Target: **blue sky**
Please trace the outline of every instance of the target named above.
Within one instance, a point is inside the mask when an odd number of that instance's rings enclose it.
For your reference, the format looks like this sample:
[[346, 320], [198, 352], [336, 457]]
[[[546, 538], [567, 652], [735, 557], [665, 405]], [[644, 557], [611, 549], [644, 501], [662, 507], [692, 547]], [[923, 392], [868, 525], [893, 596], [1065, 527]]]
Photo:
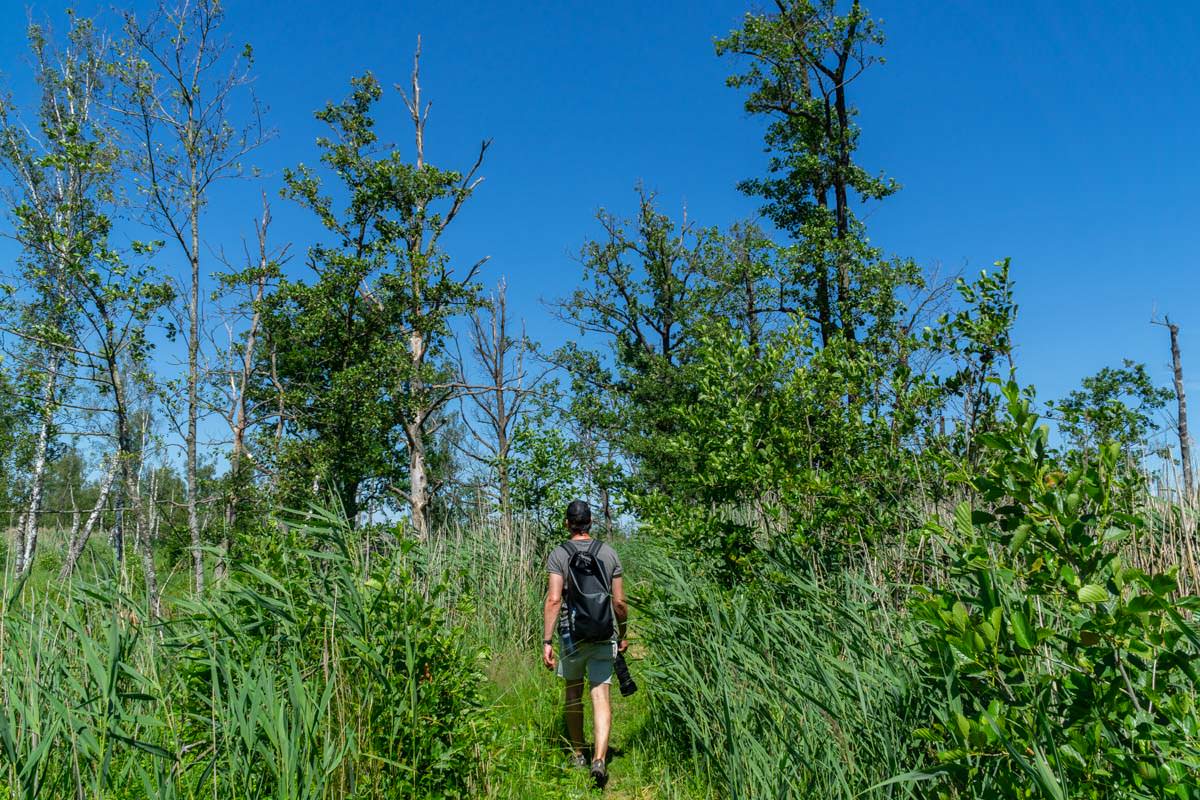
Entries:
[[[922, 266], [975, 272], [1002, 257], [1012, 257], [1021, 311], [1017, 332], [1020, 376], [1046, 398], [1064, 395], [1084, 376], [1127, 357], [1145, 361], [1162, 384], [1170, 384], [1166, 331], [1148, 324], [1152, 312], [1168, 313], [1181, 325], [1185, 364], [1200, 383], [1200, 311], [1192, 300], [1200, 289], [1196, 135], [1199, 126], [1200, 18], [1187, 3], [1135, 4], [1095, 0], [920, 3], [878, 0], [866, 6], [885, 24], [887, 61], [856, 83], [852, 96], [861, 111], [863, 164], [900, 180], [902, 192], [867, 211], [871, 240], [889, 254], [915, 257]], [[761, 123], [744, 115], [739, 94], [722, 84], [735, 65], [715, 58], [711, 39], [737, 25], [748, 6], [742, 2], [377, 3], [364, 0], [228, 0], [232, 38], [253, 43], [257, 56], [257, 87], [280, 136], [257, 156], [265, 177], [224, 187], [208, 222], [211, 244], [236, 251], [256, 212], [260, 186], [276, 196], [282, 166], [315, 159], [313, 109], [344, 94], [350, 76], [371, 68], [387, 86], [407, 80], [416, 36], [424, 36], [423, 85], [434, 105], [428, 132], [428, 158], [443, 167], [468, 166], [482, 137], [494, 139], [479, 193], [460, 218], [448, 246], [464, 261], [491, 255], [487, 278], [508, 277], [510, 302], [534, 336], [553, 343], [569, 335], [540, 304], [571, 292], [580, 274], [572, 256], [595, 228], [598, 207], [631, 213], [638, 180], [659, 192], [664, 208], [716, 226], [755, 216], [756, 203], [735, 191], [736, 181], [762, 172]], [[0, 0], [0, 71], [21, 94], [24, 1]], [[275, 236], [295, 240], [298, 255], [313, 233], [310, 220], [277, 198]], [[381, 113], [381, 133], [408, 149], [411, 133], [398, 96], [389, 91]], [[31, 7], [61, 23], [62, 4], [35, 0]]]

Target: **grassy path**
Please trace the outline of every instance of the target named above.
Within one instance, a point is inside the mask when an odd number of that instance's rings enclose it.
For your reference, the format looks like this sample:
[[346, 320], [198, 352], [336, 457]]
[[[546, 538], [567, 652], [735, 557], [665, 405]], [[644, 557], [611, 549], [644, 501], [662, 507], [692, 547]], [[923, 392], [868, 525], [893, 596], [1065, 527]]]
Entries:
[[[603, 794], [592, 788], [586, 771], [568, 767], [562, 743], [565, 732], [562, 721], [562, 682], [542, 667], [534, 655], [508, 653], [495, 658], [488, 671], [498, 722], [502, 727], [500, 752], [493, 754], [492, 785], [488, 787], [488, 797], [521, 800], [604, 797], [625, 800], [696, 800], [709, 797], [691, 771], [659, 746], [659, 735], [649, 717], [643, 690], [626, 699], [613, 689], [614, 723], [609, 767], [610, 781]], [[591, 721], [589, 708], [584, 724], [590, 738]], [[637, 664], [631, 666], [637, 677]]]

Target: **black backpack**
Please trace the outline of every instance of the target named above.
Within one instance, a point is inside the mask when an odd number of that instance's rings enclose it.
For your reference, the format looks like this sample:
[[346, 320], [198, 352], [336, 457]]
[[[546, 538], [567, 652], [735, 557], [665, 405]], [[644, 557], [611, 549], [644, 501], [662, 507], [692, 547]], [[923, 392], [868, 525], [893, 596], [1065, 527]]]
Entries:
[[599, 557], [601, 542], [595, 540], [585, 549], [577, 549], [569, 544], [563, 546], [575, 550], [570, 558], [564, 582], [568, 624], [570, 633], [575, 642], [603, 642], [613, 640], [615, 629], [615, 618], [613, 610], [611, 581]]

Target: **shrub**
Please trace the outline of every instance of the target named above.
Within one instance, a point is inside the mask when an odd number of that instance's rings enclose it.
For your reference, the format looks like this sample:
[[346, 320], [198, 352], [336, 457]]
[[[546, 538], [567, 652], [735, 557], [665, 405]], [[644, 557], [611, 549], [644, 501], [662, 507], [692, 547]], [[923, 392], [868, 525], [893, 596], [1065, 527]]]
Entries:
[[949, 579], [921, 591], [912, 608], [919, 623], [928, 684], [936, 709], [934, 723], [916, 733], [930, 743], [937, 765], [938, 797], [1196, 798], [1200, 767], [1193, 659], [1200, 641], [1186, 615], [1199, 604], [1196, 597], [1178, 598], [1173, 574], [1150, 574], [1125, 564], [1119, 551], [1122, 541], [1147, 534], [1145, 523], [1132, 506], [1133, 493], [1122, 491], [1118, 446], [1103, 445], [1096, 457], [1067, 470], [1049, 451], [1048, 433], [1014, 384], [1003, 390], [1009, 420], [995, 431], [977, 436], [977, 445], [989, 452], [979, 475], [959, 476], [974, 497], [957, 507], [952, 528], [930, 523], [925, 531], [949, 557]]

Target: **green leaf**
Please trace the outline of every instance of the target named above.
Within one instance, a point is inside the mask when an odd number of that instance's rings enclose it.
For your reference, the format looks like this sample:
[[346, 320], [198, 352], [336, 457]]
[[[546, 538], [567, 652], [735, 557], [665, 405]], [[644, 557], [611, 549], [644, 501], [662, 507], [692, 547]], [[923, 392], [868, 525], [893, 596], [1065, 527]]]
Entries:
[[1150, 581], [1150, 588], [1157, 596], [1162, 597], [1177, 590], [1178, 586], [1177, 580], [1175, 576], [1170, 574], [1160, 574], [1152, 577]]
[[1116, 527], [1109, 527], [1105, 532], [1102, 538], [1103, 543], [1114, 543], [1122, 541], [1130, 536], [1130, 531]]
[[962, 538], [967, 540], [973, 536], [972, 511], [970, 503], [964, 500], [956, 508], [954, 514], [956, 532]]
[[953, 619], [959, 629], [966, 629], [969, 621], [969, 613], [965, 605], [960, 601], [956, 601], [952, 608]]
[[1127, 605], [1128, 612], [1137, 613], [1142, 613], [1155, 610], [1160, 610], [1164, 607], [1164, 603], [1161, 598], [1151, 595], [1137, 595], [1130, 599]]
[[1012, 632], [1017, 643], [1020, 647], [1029, 650], [1033, 649], [1037, 642], [1036, 636], [1029, 621], [1022, 610], [1014, 610], [1010, 616]]
[[1015, 531], [1009, 546], [1009, 552], [1014, 555], [1018, 552], [1028, 539], [1032, 528], [1029, 524], [1021, 524]]
[[1080, 602], [1085, 603], [1097, 603], [1104, 602], [1110, 599], [1110, 595], [1106, 588], [1097, 584], [1088, 584], [1079, 589], [1077, 596]]

